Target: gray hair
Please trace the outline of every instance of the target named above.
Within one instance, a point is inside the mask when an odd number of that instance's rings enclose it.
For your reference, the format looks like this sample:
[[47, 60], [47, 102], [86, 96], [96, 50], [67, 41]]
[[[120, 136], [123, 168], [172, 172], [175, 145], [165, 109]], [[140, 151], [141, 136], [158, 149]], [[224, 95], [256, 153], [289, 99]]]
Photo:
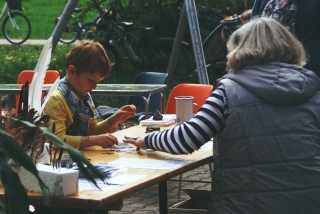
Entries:
[[259, 65], [270, 62], [279, 62], [304, 66], [306, 63], [306, 55], [302, 44], [283, 26], [278, 22], [272, 19], [266, 18], [256, 18], [247, 23], [232, 34], [227, 44], [228, 53], [227, 58], [228, 58], [227, 67], [230, 71], [235, 71], [247, 66], [255, 65]]

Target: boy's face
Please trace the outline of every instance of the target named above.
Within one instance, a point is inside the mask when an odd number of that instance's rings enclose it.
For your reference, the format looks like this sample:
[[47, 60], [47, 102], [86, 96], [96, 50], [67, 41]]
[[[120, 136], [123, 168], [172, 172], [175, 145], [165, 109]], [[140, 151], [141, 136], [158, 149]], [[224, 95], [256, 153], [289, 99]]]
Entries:
[[69, 69], [70, 67], [70, 65], [67, 72], [67, 80], [68, 82], [73, 88], [78, 95], [85, 96], [93, 90], [94, 90], [99, 82], [105, 78], [100, 74], [96, 72], [95, 73], [83, 72], [79, 74], [76, 73], [74, 69], [74, 68]]

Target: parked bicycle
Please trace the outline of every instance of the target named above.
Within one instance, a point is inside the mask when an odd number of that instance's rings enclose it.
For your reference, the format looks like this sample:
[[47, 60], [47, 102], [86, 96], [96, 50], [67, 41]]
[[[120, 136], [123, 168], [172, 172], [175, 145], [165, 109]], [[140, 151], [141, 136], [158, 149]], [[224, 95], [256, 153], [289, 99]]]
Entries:
[[[59, 40], [62, 43], [67, 44], [71, 44], [77, 40], [81, 40], [80, 36], [82, 35], [80, 34], [79, 34], [84, 24], [80, 21], [79, 17], [78, 17], [82, 10], [81, 8], [75, 8], [71, 17], [67, 24], [67, 25], [61, 36]], [[97, 23], [97, 22], [101, 17], [101, 15], [105, 12], [101, 4], [99, 6], [96, 0], [92, 0], [92, 1], [97, 9], [98, 10], [98, 14], [97, 15], [92, 22], [93, 23]], [[57, 24], [60, 18], [61, 17], [56, 17], [55, 20], [55, 24]]]
[[[99, 41], [105, 48], [114, 70], [118, 69], [122, 63], [122, 55], [125, 54], [130, 60], [133, 66], [142, 70], [151, 70], [157, 72], [166, 72], [170, 58], [174, 40], [174, 38], [167, 37], [158, 39], [153, 42], [149, 43], [148, 32], [154, 29], [150, 27], [140, 27], [140, 32], [138, 33], [134, 30], [132, 22], [118, 22], [119, 18], [119, 12], [112, 8], [109, 10], [105, 10], [100, 18], [99, 17], [93, 22], [83, 24], [79, 30], [78, 28], [76, 39], [83, 40], [92, 40]], [[174, 77], [178, 77], [181, 75], [192, 72], [190, 70], [192, 66], [192, 60], [187, 50], [182, 45], [180, 52], [175, 72], [174, 73]], [[102, 14], [100, 10], [98, 14]], [[187, 45], [185, 42], [183, 45]]]
[[4, 36], [10, 43], [15, 44], [21, 44], [25, 42], [29, 37], [31, 32], [31, 25], [29, 19], [23, 14], [19, 12], [12, 12], [12, 10], [22, 10], [22, 7], [21, 0], [6, 0], [2, 11], [0, 15], [0, 19], [1, 21], [4, 16], [6, 11], [8, 15], [5, 18], [2, 25], [2, 31], [4, 35]]
[[[202, 45], [205, 61], [207, 67], [207, 71], [210, 84], [217, 86], [217, 80], [225, 74], [226, 74], [227, 53], [226, 42], [228, 37], [241, 25], [240, 16], [237, 15], [225, 16], [217, 13], [216, 15], [221, 21], [219, 25], [213, 29], [209, 35], [205, 39]], [[198, 76], [197, 70], [193, 70], [185, 76], [180, 77], [186, 79], [193, 77]]]
[[[148, 33], [154, 28], [148, 27], [140, 27], [140, 32], [138, 33], [134, 30], [132, 22], [119, 22], [120, 13], [115, 9], [111, 7], [109, 10], [105, 10], [98, 4], [96, 0], [92, 0], [98, 12], [98, 14], [92, 22], [81, 24], [76, 14], [81, 12], [81, 9], [76, 8], [63, 33], [60, 39], [62, 43], [70, 44], [77, 40], [94, 40], [100, 42], [104, 47], [111, 62], [113, 71], [117, 69], [121, 66], [124, 53], [128, 58], [134, 67], [143, 70], [151, 70], [157, 72], [166, 72], [169, 62], [173, 45], [174, 38], [167, 37], [158, 39], [153, 42], [149, 42]], [[188, 43], [183, 42], [178, 59], [176, 70], [174, 73], [174, 77], [184, 76], [191, 72], [192, 64], [192, 59], [187, 51], [184, 47]], [[56, 23], [60, 19], [56, 18]]]

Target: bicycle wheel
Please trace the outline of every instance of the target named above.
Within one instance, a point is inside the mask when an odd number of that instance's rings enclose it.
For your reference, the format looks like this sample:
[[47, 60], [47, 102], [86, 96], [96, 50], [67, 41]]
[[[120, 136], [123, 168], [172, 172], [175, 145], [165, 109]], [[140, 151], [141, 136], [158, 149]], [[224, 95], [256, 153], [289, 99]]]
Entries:
[[[152, 71], [161, 72], [167, 72], [167, 70], [173, 46], [174, 40], [170, 38], [162, 38], [153, 43], [150, 47], [152, 48], [153, 52], [151, 62]], [[186, 49], [181, 45], [177, 63], [173, 76], [174, 78], [181, 79], [187, 79], [189, 76], [192, 70], [193, 65], [191, 57]]]
[[210, 64], [210, 65], [207, 69], [207, 71], [210, 83], [216, 87], [217, 85], [217, 79], [221, 78], [226, 72], [226, 65], [227, 57], [226, 59], [227, 53], [226, 42], [222, 39], [221, 34], [223, 26], [221, 24], [215, 28], [209, 35], [205, 40], [203, 43], [203, 47], [204, 55], [206, 62], [206, 64]]
[[94, 23], [87, 23], [82, 26], [78, 36], [80, 40], [91, 40], [96, 41], [102, 44], [108, 56], [111, 63], [112, 69], [113, 70], [114, 70], [118, 69], [121, 63], [121, 59], [120, 55], [116, 49], [114, 44], [110, 41], [106, 41], [106, 33], [107, 35], [106, 28], [102, 25]]
[[[78, 22], [75, 17], [71, 17], [71, 18], [68, 22], [68, 23], [59, 40], [61, 43], [68, 44], [72, 44], [78, 38], [78, 34], [80, 30], [80, 27]], [[56, 22], [57, 25], [59, 18]]]
[[31, 26], [30, 22], [26, 16], [18, 12], [13, 12], [15, 13], [10, 13], [11, 18], [10, 19], [9, 15], [5, 17], [2, 27], [2, 31], [5, 37], [10, 43], [15, 44], [21, 44], [26, 41], [29, 37], [31, 32]]
[[226, 66], [227, 60], [226, 55], [218, 55], [217, 57], [209, 62], [210, 66], [208, 68], [207, 66], [207, 71], [209, 79], [210, 84], [214, 86], [216, 89], [217, 85], [217, 80], [226, 74]]

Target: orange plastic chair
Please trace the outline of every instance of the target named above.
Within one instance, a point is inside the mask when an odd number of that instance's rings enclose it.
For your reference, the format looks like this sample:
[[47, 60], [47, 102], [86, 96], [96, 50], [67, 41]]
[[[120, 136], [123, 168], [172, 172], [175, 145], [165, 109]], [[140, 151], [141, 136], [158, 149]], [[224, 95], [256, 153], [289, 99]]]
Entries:
[[[27, 80], [28, 81], [30, 85], [34, 74], [34, 70], [23, 70], [19, 75], [17, 80], [17, 84], [25, 84]], [[60, 75], [58, 71], [56, 70], [47, 70], [46, 75], [44, 80], [44, 84], [53, 84], [55, 81]], [[18, 114], [18, 109], [20, 96], [18, 95], [16, 95], [16, 111]], [[42, 95], [42, 99], [44, 97], [45, 93], [43, 93]]]
[[197, 84], [181, 83], [183, 84], [179, 84], [173, 88], [170, 94], [166, 105], [165, 114], [175, 114], [176, 112], [176, 104], [175, 97], [178, 96], [192, 96], [194, 97], [193, 102], [197, 104], [199, 109], [195, 108], [194, 109], [194, 113], [198, 113], [197, 112], [205, 102], [207, 98], [211, 95], [214, 87], [211, 85], [201, 84]]
[[[183, 84], [179, 84], [173, 88], [169, 96], [166, 107], [165, 112], [165, 114], [176, 114], [176, 102], [175, 97], [178, 96], [192, 96], [194, 97], [193, 102], [197, 104], [199, 108], [194, 108], [194, 113], [198, 113], [197, 112], [205, 102], [207, 98], [209, 98], [212, 93], [214, 88], [212, 85], [201, 84], [197, 84], [181, 83]], [[180, 200], [181, 192], [181, 183], [186, 180], [182, 180], [182, 174], [180, 174], [179, 176], [178, 183], [179, 181], [178, 190], [178, 197]], [[212, 166], [210, 162], [209, 165], [210, 172], [212, 175]], [[171, 179], [172, 181], [176, 181], [177, 180]]]

